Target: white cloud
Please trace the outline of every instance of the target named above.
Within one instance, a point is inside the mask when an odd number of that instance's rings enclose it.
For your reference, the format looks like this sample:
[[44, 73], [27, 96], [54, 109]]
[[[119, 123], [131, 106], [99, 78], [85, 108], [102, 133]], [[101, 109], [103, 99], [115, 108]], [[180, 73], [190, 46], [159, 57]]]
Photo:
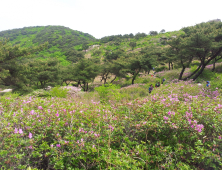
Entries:
[[222, 15], [220, 7], [222, 4], [219, 0], [204, 1], [196, 0], [188, 0], [184, 1], [178, 0], [157, 0], [153, 1], [147, 0], [1, 0], [0, 5], [1, 5], [0, 30], [4, 30], [16, 28], [20, 28], [29, 26], [46, 25], [60, 25], [91, 34], [97, 38], [109, 35], [143, 32], [148, 33], [152, 30], [160, 31], [162, 29], [169, 31], [178, 30], [186, 26], [195, 25], [196, 23], [205, 22], [211, 19], [222, 19]]

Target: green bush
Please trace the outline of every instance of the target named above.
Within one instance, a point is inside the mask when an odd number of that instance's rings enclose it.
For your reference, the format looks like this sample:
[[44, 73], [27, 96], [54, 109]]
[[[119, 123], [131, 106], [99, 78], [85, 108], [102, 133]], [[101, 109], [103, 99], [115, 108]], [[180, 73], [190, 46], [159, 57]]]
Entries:
[[63, 88], [59, 86], [57, 86], [53, 88], [48, 92], [48, 96], [52, 97], [56, 97], [65, 98], [66, 97], [68, 93], [68, 89]]
[[10, 98], [14, 99], [20, 96], [20, 94], [16, 92], [8, 92], [6, 93], [0, 93], [0, 101], [6, 100], [4, 99], [6, 98]]
[[163, 67], [159, 67], [155, 68], [155, 71], [158, 72], [163, 71], [169, 69], [165, 66], [161, 66]]
[[67, 97], [68, 91], [68, 89], [63, 88], [59, 86], [57, 86], [51, 89], [52, 90], [48, 90], [40, 89], [36, 90], [29, 94], [29, 96], [44, 97], [58, 97], [63, 98]]
[[121, 87], [119, 85], [111, 84], [107, 84], [97, 87], [95, 87], [95, 91], [97, 91], [100, 97], [102, 103], [103, 102], [107, 102], [110, 98], [114, 98], [117, 102], [118, 101], [121, 99], [121, 96], [119, 92], [118, 93], [118, 89]]

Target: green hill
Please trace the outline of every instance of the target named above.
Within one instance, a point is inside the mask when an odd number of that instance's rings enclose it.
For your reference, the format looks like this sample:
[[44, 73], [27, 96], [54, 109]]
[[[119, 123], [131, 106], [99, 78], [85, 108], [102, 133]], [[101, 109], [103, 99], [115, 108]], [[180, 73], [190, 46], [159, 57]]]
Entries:
[[6, 38], [9, 39], [10, 43], [13, 45], [19, 44], [22, 47], [27, 47], [36, 46], [44, 43], [48, 41], [49, 45], [47, 50], [43, 51], [38, 54], [39, 57], [56, 57], [65, 65], [69, 63], [65, 60], [67, 56], [65, 53], [68, 51], [66, 50], [75, 49], [77, 48], [74, 46], [79, 46], [84, 43], [88, 43], [92, 42], [96, 40], [92, 35], [78, 31], [62, 26], [37, 26], [35, 27], [27, 27], [18, 29], [8, 30], [0, 32], [0, 39]]
[[[139, 52], [141, 48], [151, 47], [157, 47], [162, 48], [166, 47], [167, 43], [167, 41], [180, 35], [184, 34], [184, 31], [181, 30], [177, 31], [162, 33], [155, 35], [147, 35], [143, 33], [139, 33], [134, 36], [132, 35], [127, 35], [129, 36], [123, 35], [116, 35], [104, 37], [99, 40], [99, 42], [89, 44], [91, 45], [96, 44], [100, 44], [99, 50], [98, 48], [96, 48], [92, 49], [87, 52], [87, 56], [90, 57], [90, 56], [95, 57], [103, 57], [107, 51], [111, 51], [122, 50], [126, 53], [137, 53]], [[132, 47], [129, 45], [131, 41], [136, 43], [136, 45], [132, 51]]]

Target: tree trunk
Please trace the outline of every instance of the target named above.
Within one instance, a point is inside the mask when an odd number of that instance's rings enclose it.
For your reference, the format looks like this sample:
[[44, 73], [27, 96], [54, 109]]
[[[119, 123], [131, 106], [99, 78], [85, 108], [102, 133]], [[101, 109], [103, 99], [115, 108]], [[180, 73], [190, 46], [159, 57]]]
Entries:
[[88, 91], [88, 83], [87, 82], [86, 86], [87, 84], [86, 91]]
[[196, 70], [190, 75], [183, 79], [184, 81], [188, 79], [194, 75], [200, 68], [202, 64], [200, 64]]
[[104, 83], [105, 85], [109, 74], [109, 71], [106, 75], [105, 73], [104, 79], [103, 77]]
[[173, 71], [173, 63], [171, 61], [171, 68]]
[[169, 63], [169, 71], [170, 69], [170, 61]]
[[138, 69], [140, 70], [133, 75], [132, 84], [134, 84], [134, 82], [141, 69]]
[[113, 80], [110, 82], [113, 83], [116, 78], [116, 75]]
[[216, 59], [215, 57], [213, 64], [212, 72], [214, 72], [215, 68], [215, 64], [217, 60]]
[[148, 72], [148, 76], [150, 72], [150, 71], [149, 69]]
[[179, 80], [182, 80], [182, 77], [184, 72], [186, 68], [184, 65], [180, 73]]
[[104, 78], [104, 74], [101, 79], [101, 83], [102, 82]]
[[206, 65], [202, 65], [202, 66], [198, 73], [194, 76], [193, 81], [195, 81], [199, 76], [200, 75], [201, 75], [204, 70]]
[[134, 79], [135, 81], [136, 76], [133, 76], [132, 83], [133, 85], [134, 83]]

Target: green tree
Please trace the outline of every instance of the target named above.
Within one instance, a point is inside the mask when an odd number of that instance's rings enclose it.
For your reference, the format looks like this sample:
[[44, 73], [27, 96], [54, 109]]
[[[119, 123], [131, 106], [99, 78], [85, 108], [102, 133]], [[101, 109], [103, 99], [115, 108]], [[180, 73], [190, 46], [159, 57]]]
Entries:
[[[25, 72], [22, 73], [25, 74], [27, 79], [28, 79], [34, 84], [38, 86], [36, 87], [41, 87], [42, 88], [46, 86], [46, 84], [51, 83], [57, 84], [59, 79], [59, 72], [58, 65], [59, 61], [55, 58], [51, 58], [44, 60], [34, 59], [32, 60], [27, 64], [28, 66]], [[40, 82], [40, 86], [39, 85]]]
[[74, 69], [74, 73], [75, 81], [81, 86], [84, 91], [88, 91], [88, 84], [93, 81], [98, 74], [99, 74], [100, 70], [100, 68], [98, 64], [96, 64], [89, 59], [82, 59], [77, 63], [75, 64]]
[[75, 63], [79, 61], [79, 60], [84, 58], [84, 56], [83, 52], [76, 51], [75, 49], [70, 49], [66, 51], [65, 55], [67, 56], [66, 60], [71, 61], [69, 62]]
[[134, 38], [134, 36], [131, 32], [129, 35], [130, 38]]
[[165, 29], [163, 29], [159, 32], [161, 33], [165, 33]]
[[136, 46], [136, 42], [130, 42], [129, 45], [132, 49], [132, 52], [133, 50]]
[[116, 38], [118, 39], [115, 39], [114, 45], [118, 47], [121, 43], [122, 40], [120, 38]]
[[141, 54], [139, 54], [131, 53], [128, 58], [124, 58], [122, 59], [125, 67], [124, 68], [124, 72], [126, 73], [130, 73], [132, 76], [132, 83], [133, 85], [136, 78], [141, 71], [147, 71], [151, 69], [152, 69], [153, 66], [155, 62], [154, 62], [157, 57], [151, 53], [149, 52]]
[[122, 61], [120, 58], [122, 57], [124, 58], [125, 56], [124, 51], [119, 49], [115, 51], [107, 51], [104, 58], [102, 66], [101, 75], [103, 81], [104, 79], [104, 85], [106, 82], [107, 78], [111, 77], [111, 75], [113, 75], [115, 76], [111, 81], [112, 84], [116, 78], [117, 77], [125, 77], [123, 73], [121, 72], [123, 68]]
[[220, 22], [212, 22], [208, 23], [204, 23], [198, 24], [194, 26], [181, 29], [185, 32], [185, 34], [173, 39], [167, 43], [170, 45], [170, 49], [173, 54], [179, 59], [182, 66], [182, 69], [180, 74], [179, 79], [182, 79], [182, 76], [185, 69], [190, 64], [193, 59], [196, 59], [200, 61], [200, 64], [196, 70], [190, 75], [184, 78], [183, 79], [183, 80], [187, 80], [187, 79], [192, 77], [193, 80], [196, 80], [198, 77], [209, 63], [209, 62], [214, 60], [221, 54], [222, 50], [222, 23]]
[[124, 51], [120, 49], [119, 49], [115, 51], [107, 51], [105, 54], [104, 60], [107, 61], [105, 60], [113, 61], [111, 60], [116, 60], [122, 56], [124, 55]]
[[101, 64], [101, 69], [100, 73], [101, 79], [101, 83], [103, 80], [105, 85], [107, 81], [107, 79], [111, 77], [110, 74], [111, 76], [111, 65], [112, 63], [108, 61], [104, 62]]
[[59, 78], [61, 81], [61, 86], [64, 82], [67, 86], [73, 81], [75, 81], [74, 65], [73, 64], [69, 64], [71, 65], [65, 66], [60, 65], [59, 68]]
[[150, 30], [149, 35], [153, 36], [158, 35], [158, 32], [156, 31], [151, 31]]
[[90, 47], [89, 46], [88, 44], [83, 44], [82, 47], [83, 51], [84, 49], [86, 54], [86, 50]]
[[147, 36], [145, 33], [138, 33], [135, 35], [135, 39], [137, 39], [137, 40], [141, 38], [143, 38]]
[[23, 67], [21, 64], [25, 58], [27, 58], [32, 57], [35, 53], [47, 48], [48, 43], [43, 44], [39, 46], [28, 48], [20, 48], [19, 44], [14, 46], [10, 45], [9, 41], [5, 39], [5, 40], [0, 41], [0, 79], [1, 79], [3, 84], [8, 85], [15, 85], [15, 87], [18, 83], [19, 81], [21, 84], [21, 80], [19, 79], [22, 79], [19, 72]]

